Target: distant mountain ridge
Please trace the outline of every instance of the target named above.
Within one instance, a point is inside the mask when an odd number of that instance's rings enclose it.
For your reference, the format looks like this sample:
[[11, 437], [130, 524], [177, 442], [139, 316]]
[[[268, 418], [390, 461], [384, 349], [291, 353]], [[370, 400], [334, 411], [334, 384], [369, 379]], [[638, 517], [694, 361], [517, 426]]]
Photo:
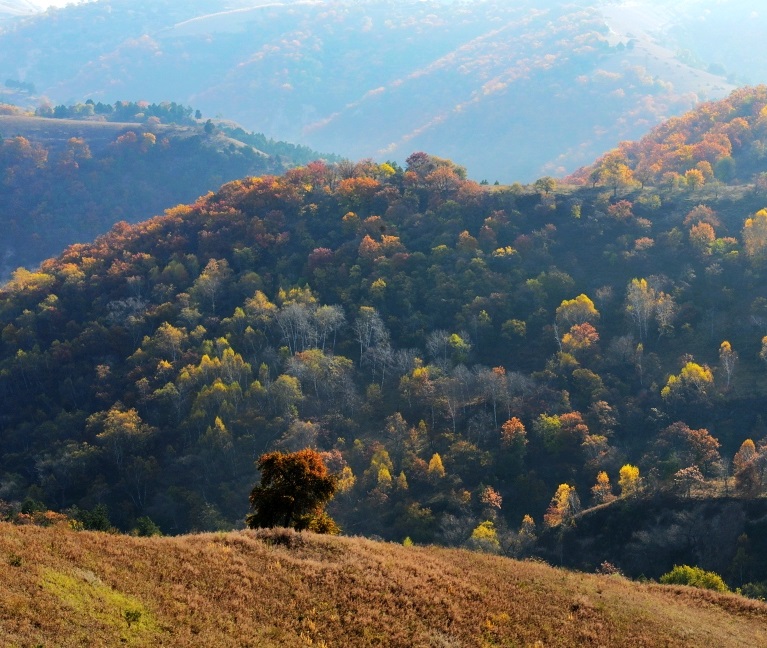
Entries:
[[[716, 99], [734, 89], [721, 67], [708, 69], [699, 57], [680, 55], [668, 30], [694, 14], [692, 4], [674, 12], [658, 9], [642, 22], [631, 17], [632, 6], [614, 3], [577, 7], [556, 3], [491, 1], [466, 5], [462, 3], [381, 1], [306, 3], [234, 3], [223, 13], [219, 4], [201, 0], [177, 6], [167, 2], [142, 3], [116, 0], [107, 5], [95, 2], [57, 12], [55, 18], [38, 17], [0, 35], [0, 75], [32, 83], [55, 103], [86, 98], [111, 102], [119, 96], [141, 96], [152, 102], [170, 99], [199, 106], [207, 115], [223, 114], [255, 130], [355, 159], [370, 157], [403, 161], [413, 150], [426, 150], [461, 162], [477, 180], [528, 181], [545, 174], [562, 174], [590, 161], [622, 139], [635, 139], [664, 118], [688, 109], [701, 99]], [[24, 42], [45, 39], [51, 47], [40, 56], [27, 54]], [[71, 41], [87, 27], [90, 42], [73, 51]]]

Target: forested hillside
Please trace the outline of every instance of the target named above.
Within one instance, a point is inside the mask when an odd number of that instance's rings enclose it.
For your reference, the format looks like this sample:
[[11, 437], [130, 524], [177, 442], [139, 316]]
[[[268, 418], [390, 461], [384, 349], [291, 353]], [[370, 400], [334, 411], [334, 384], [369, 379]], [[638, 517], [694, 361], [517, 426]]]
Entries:
[[0, 185], [4, 194], [0, 206], [0, 280], [7, 280], [12, 269], [21, 266], [29, 268], [58, 253], [68, 244], [89, 241], [108, 230], [118, 221], [137, 222], [181, 202], [189, 202], [230, 180], [248, 175], [276, 172], [318, 158], [319, 154], [307, 148], [271, 140], [260, 134], [248, 133], [234, 124], [197, 120], [191, 108], [172, 103], [120, 102], [113, 105], [89, 102], [68, 106], [62, 105], [40, 109], [37, 116], [28, 115], [18, 107], [0, 104]]
[[696, 190], [706, 184], [715, 190], [724, 184], [753, 183], [756, 193], [767, 190], [767, 174], [764, 169], [767, 156], [767, 111], [764, 107], [767, 100], [767, 86], [739, 89], [723, 100], [705, 103], [682, 116], [670, 119], [636, 142], [623, 142], [615, 149], [602, 156], [595, 164], [578, 170], [567, 181], [585, 184], [610, 186], [615, 191], [648, 184], [670, 191], [682, 189]]
[[[758, 50], [765, 20], [757, 13], [748, 18], [755, 37], [741, 29], [719, 30], [717, 51], [693, 50], [689, 40], [734, 7], [753, 9], [746, 0], [730, 0], [724, 9], [714, 0], [669, 3], [660, 1], [563, 3], [550, 0], [447, 2], [436, 0], [346, 0], [266, 3], [249, 0], [228, 1], [114, 0], [84, 3], [17, 22], [0, 31], [0, 77], [14, 97], [35, 109], [40, 102], [67, 103], [78, 97], [110, 103], [127, 96], [195, 105], [207, 116], [223, 114], [249, 128], [353, 158], [403, 161], [415, 149], [459, 160], [476, 180], [530, 181], [545, 173], [565, 173], [589, 162], [622, 139], [636, 139], [665, 118], [684, 112], [701, 100], [722, 98], [742, 76], [728, 49], [736, 49], [749, 64], [748, 74], [758, 83], [760, 58], [746, 55]], [[46, 48], [29, 46], [44, 41]]]
[[[424, 153], [414, 153], [404, 168], [371, 162], [305, 165], [278, 176], [248, 177], [138, 225], [119, 224], [92, 244], [75, 245], [34, 272], [19, 270], [1, 292], [0, 421], [3, 430], [1, 499], [60, 509], [106, 505], [112, 523], [127, 531], [147, 515], [166, 532], [230, 528], [243, 522], [257, 457], [266, 450], [317, 447], [341, 480], [331, 512], [346, 533], [475, 547], [525, 555], [539, 535], [567, 527], [582, 507], [659, 493], [676, 498], [764, 495], [767, 336], [767, 212], [760, 186], [734, 172], [738, 185], [712, 181], [693, 153], [676, 172], [685, 182], [640, 184], [625, 161], [602, 169], [586, 187], [559, 187], [548, 177], [530, 186], [489, 187], [467, 180], [461, 166]], [[759, 138], [767, 89], [738, 92], [721, 108], [742, 117], [738, 143], [719, 116], [709, 120], [737, 169], [763, 169], [748, 153]], [[720, 549], [734, 585], [744, 584], [735, 567], [736, 545]], [[682, 130], [671, 139], [687, 150]], [[695, 114], [717, 114], [715, 104]], [[763, 569], [748, 578], [767, 580]], [[707, 160], [714, 170], [724, 157]]]

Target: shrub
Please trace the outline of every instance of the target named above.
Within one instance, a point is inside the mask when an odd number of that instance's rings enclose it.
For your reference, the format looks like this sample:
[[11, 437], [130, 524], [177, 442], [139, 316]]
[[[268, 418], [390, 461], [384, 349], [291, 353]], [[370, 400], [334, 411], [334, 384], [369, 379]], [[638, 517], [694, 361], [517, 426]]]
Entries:
[[141, 537], [163, 536], [161, 529], [147, 516], [137, 518], [135, 527], [131, 534]]
[[623, 574], [619, 567], [608, 561], [603, 561], [600, 566], [596, 570], [597, 574], [613, 576], [623, 576]]
[[140, 620], [142, 615], [141, 611], [137, 610], [125, 610], [124, 617], [129, 627], [131, 627], [133, 623], [138, 623]]
[[68, 510], [69, 517], [73, 518], [78, 524], [72, 527], [91, 531], [114, 532], [114, 528], [110, 522], [106, 505], [99, 504], [89, 510], [81, 509], [75, 505]]
[[257, 539], [269, 545], [274, 545], [283, 546], [290, 549], [305, 546], [305, 539], [297, 532], [293, 529], [289, 528], [275, 527], [277, 528], [261, 528], [255, 530], [254, 535]]
[[729, 589], [720, 576], [714, 572], [709, 572], [697, 567], [693, 567], [686, 565], [676, 565], [671, 571], [664, 574], [659, 579], [662, 584], [673, 584], [684, 585], [723, 592], [729, 591]]

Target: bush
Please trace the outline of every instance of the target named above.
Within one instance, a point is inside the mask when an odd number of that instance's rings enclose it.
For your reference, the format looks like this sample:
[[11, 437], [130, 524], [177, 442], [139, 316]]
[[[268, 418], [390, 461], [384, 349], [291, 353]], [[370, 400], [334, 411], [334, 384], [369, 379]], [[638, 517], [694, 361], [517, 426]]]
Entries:
[[254, 535], [257, 539], [269, 545], [274, 545], [283, 546], [290, 549], [298, 547], [304, 547], [305, 541], [301, 534], [290, 528], [276, 527], [274, 528], [261, 528], [255, 530]]
[[124, 617], [129, 627], [131, 627], [133, 623], [137, 623], [140, 621], [142, 614], [140, 610], [124, 610]]
[[90, 510], [81, 509], [76, 506], [71, 507], [67, 512], [69, 516], [78, 523], [76, 527], [83, 530], [110, 532], [114, 532], [114, 528], [109, 520], [107, 507], [103, 504], [99, 504]]
[[163, 535], [161, 530], [147, 515], [137, 518], [135, 526], [131, 533], [136, 536], [143, 537], [161, 536]]
[[47, 510], [47, 506], [43, 503], [37, 500], [26, 498], [22, 504], [20, 510], [21, 513], [29, 515], [40, 512], [44, 512]]
[[720, 576], [714, 572], [709, 572], [697, 567], [693, 567], [686, 565], [679, 566], [677, 564], [671, 571], [661, 576], [659, 580], [663, 584], [672, 584], [685, 585], [722, 592], [727, 592], [729, 589]]
[[750, 598], [764, 601], [767, 600], [767, 581], [760, 582], [754, 582], [746, 583], [740, 588], [739, 592], [744, 596]]

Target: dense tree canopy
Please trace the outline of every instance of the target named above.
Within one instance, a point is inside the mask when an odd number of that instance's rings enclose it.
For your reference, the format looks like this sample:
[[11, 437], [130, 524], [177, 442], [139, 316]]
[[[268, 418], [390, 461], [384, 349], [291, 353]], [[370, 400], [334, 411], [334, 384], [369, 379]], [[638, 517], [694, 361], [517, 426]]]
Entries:
[[279, 452], [263, 454], [258, 461], [258, 467], [261, 472], [260, 483], [253, 488], [249, 497], [252, 509], [245, 522], [252, 528], [281, 526], [303, 530], [307, 529], [323, 533], [338, 533], [338, 528], [333, 521], [324, 511], [324, 507], [333, 496], [337, 487], [337, 478], [329, 473], [319, 452], [308, 449], [286, 454]]
[[45, 118], [19, 114], [0, 124], [0, 179], [4, 195], [0, 207], [0, 226], [5, 234], [0, 241], [0, 280], [6, 280], [11, 270], [19, 266], [30, 268], [74, 242], [88, 241], [110, 229], [119, 220], [135, 222], [179, 203], [188, 202], [230, 180], [247, 175], [278, 171], [316, 158], [319, 154], [306, 148], [275, 141], [227, 123], [209, 134], [191, 116], [192, 109], [174, 103], [118, 102], [114, 104], [88, 103], [37, 110]]
[[[127, 530], [147, 515], [166, 532], [229, 528], [242, 520], [258, 456], [315, 449], [338, 480], [338, 493], [327, 509], [346, 531], [421, 542], [476, 543], [512, 552], [530, 546], [531, 526], [519, 527], [526, 514], [552, 529], [565, 529], [581, 504], [625, 502], [648, 494], [754, 496], [765, 490], [764, 341], [767, 325], [764, 267], [746, 255], [741, 230], [765, 199], [748, 186], [669, 193], [650, 183], [629, 189], [580, 188], [484, 187], [464, 178], [458, 165], [423, 153], [412, 156], [408, 168], [371, 163], [312, 164], [275, 176], [249, 177], [223, 185], [217, 192], [133, 227], [122, 223], [92, 244], [74, 246], [36, 271], [18, 270], [0, 293], [0, 402], [4, 437], [0, 498], [22, 501], [29, 496], [54, 508], [108, 506], [112, 523]], [[685, 234], [692, 225], [706, 222], [716, 233], [705, 249]], [[451, 171], [451, 183], [428, 180], [439, 168]], [[618, 217], [609, 209], [624, 199], [632, 204]]]

